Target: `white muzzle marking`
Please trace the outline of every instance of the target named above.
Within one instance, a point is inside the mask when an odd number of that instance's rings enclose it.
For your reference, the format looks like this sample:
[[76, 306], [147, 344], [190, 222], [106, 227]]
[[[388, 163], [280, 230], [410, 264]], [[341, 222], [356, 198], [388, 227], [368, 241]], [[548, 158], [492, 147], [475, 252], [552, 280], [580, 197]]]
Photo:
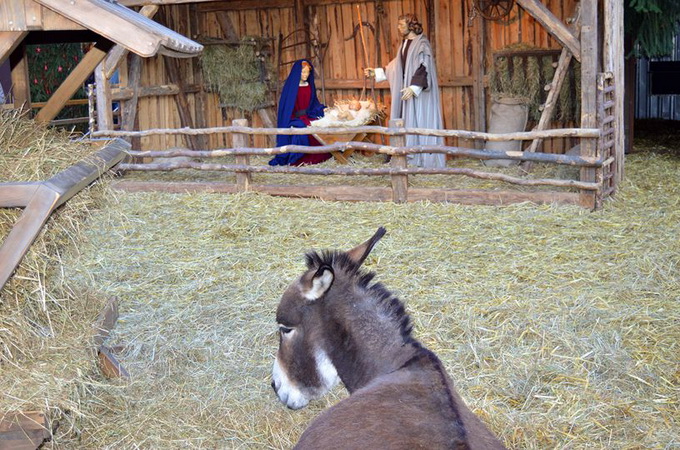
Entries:
[[279, 363], [278, 355], [275, 360], [272, 373], [275, 390], [281, 402], [291, 409], [298, 409], [302, 408], [308, 404], [310, 399], [299, 389], [292, 383], [288, 376]]
[[275, 391], [281, 402], [291, 409], [299, 409], [305, 407], [311, 399], [318, 398], [324, 395], [340, 381], [336, 369], [325, 352], [318, 349], [315, 353], [316, 370], [321, 382], [321, 386], [305, 388], [306, 393], [295, 385], [290, 379], [284, 369], [280, 364], [277, 356], [275, 360], [272, 373]]

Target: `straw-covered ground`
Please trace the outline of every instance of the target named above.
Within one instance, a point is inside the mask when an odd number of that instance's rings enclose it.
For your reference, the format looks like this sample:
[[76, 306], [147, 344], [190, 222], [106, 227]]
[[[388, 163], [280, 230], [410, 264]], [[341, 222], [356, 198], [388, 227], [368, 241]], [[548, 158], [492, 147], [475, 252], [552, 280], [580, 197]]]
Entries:
[[[50, 445], [56, 448], [290, 448], [313, 417], [347, 395], [341, 387], [302, 411], [290, 411], [278, 402], [268, 384], [277, 340], [274, 312], [283, 289], [304, 270], [303, 254], [307, 249], [348, 248], [366, 240], [380, 224], [389, 230], [365, 264], [385, 285], [399, 295], [413, 318], [415, 336], [439, 355], [467, 403], [511, 448], [672, 448], [680, 445], [680, 364], [678, 344], [680, 334], [680, 148], [658, 147], [651, 141], [626, 158], [626, 178], [617, 197], [596, 213], [575, 207], [522, 204], [502, 208], [445, 204], [339, 203], [270, 197], [262, 195], [119, 193], [89, 208], [87, 218], [42, 285], [48, 293], [54, 284], [67, 286], [70, 296], [56, 303], [66, 312], [77, 298], [102, 308], [102, 297], [119, 296], [122, 316], [108, 344], [122, 349], [118, 356], [131, 375], [130, 380], [104, 380], [86, 361], [62, 359], [60, 368], [51, 360], [53, 353], [86, 355], [69, 326], [79, 330], [90, 325], [96, 313], [91, 306], [65, 320], [39, 342], [53, 350], [32, 355], [41, 358], [0, 364], [1, 409], [51, 408], [62, 422]], [[62, 385], [61, 396], [28, 393], [31, 385], [8, 384], [7, 370], [32, 374], [30, 382]], [[24, 292], [30, 300], [41, 298], [37, 292]], [[2, 315], [10, 314], [3, 296]]]

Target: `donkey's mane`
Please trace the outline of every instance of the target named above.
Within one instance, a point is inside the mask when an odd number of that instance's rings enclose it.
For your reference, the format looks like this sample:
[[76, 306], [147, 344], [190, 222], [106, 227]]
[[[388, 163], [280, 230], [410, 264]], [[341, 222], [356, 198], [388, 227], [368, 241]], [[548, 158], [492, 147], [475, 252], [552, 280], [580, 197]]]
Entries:
[[405, 343], [410, 343], [421, 346], [411, 335], [412, 327], [410, 318], [401, 300], [391, 292], [380, 282], [370, 283], [376, 275], [374, 272], [365, 271], [344, 252], [328, 250], [320, 252], [307, 252], [306, 257], [306, 262], [309, 269], [319, 268], [325, 265], [332, 267], [336, 271], [343, 271], [357, 286], [367, 291], [368, 295], [383, 312], [399, 323], [401, 335]]

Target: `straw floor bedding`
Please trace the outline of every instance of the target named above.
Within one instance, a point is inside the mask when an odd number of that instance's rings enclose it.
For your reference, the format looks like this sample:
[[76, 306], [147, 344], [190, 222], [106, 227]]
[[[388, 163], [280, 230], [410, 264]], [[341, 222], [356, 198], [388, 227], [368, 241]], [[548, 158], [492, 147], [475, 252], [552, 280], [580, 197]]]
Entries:
[[[575, 207], [522, 205], [491, 207], [438, 204], [332, 203], [256, 195], [121, 193], [98, 187], [104, 195], [91, 201], [70, 242], [64, 243], [40, 283], [9, 297], [3, 289], [0, 320], [19, 317], [29, 306], [44, 313], [27, 324], [41, 330], [50, 317], [52, 328], [30, 339], [44, 351], [5, 354], [0, 362], [0, 410], [48, 409], [60, 424], [47, 448], [290, 448], [309, 422], [322, 411], [347, 395], [341, 387], [302, 411], [290, 411], [278, 402], [268, 383], [277, 341], [274, 312], [283, 289], [304, 269], [303, 254], [307, 249], [348, 248], [365, 240], [382, 224], [389, 231], [364, 265], [404, 301], [414, 323], [414, 336], [439, 355], [468, 405], [512, 448], [672, 448], [680, 445], [680, 350], [680, 151], [649, 146], [627, 157], [625, 181], [619, 194], [596, 213]], [[107, 345], [117, 348], [119, 358], [130, 374], [130, 380], [105, 380], [87, 357], [87, 329], [109, 296], [119, 297], [122, 315]]]

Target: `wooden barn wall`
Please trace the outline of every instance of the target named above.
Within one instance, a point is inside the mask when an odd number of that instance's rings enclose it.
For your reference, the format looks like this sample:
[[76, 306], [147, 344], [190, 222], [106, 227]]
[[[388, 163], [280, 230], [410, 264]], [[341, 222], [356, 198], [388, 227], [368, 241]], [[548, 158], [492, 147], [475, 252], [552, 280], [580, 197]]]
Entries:
[[[381, 2], [365, 1], [294, 0], [277, 2], [263, 1], [214, 2], [162, 7], [155, 19], [184, 34], [199, 41], [207, 37], [224, 38], [217, 15], [227, 13], [238, 36], [260, 36], [273, 38], [271, 61], [275, 67], [278, 60], [277, 50], [279, 35], [287, 36], [301, 25], [299, 19], [306, 16], [312, 30], [330, 45], [323, 63], [325, 79], [325, 99], [319, 91], [320, 100], [331, 106], [336, 99], [358, 98], [362, 95], [364, 55], [359, 33], [353, 34], [358, 20], [357, 5], [363, 21], [376, 25], [376, 18], [381, 26], [376, 31], [364, 27], [369, 66], [384, 66], [395, 54], [400, 42], [396, 29], [398, 15], [414, 11], [419, 17], [434, 47], [441, 92], [444, 122], [446, 129], [485, 130], [485, 124], [479, 124], [475, 117], [478, 107], [474, 93], [475, 80], [481, 79], [487, 84], [477, 59], [482, 45], [486, 68], [494, 52], [517, 43], [543, 48], [560, 48], [559, 44], [532, 18], [516, 5], [508, 17], [496, 22], [483, 19], [473, 11], [473, 0], [385, 0]], [[245, 117], [256, 127], [265, 126], [257, 113], [245, 113], [231, 109], [223, 111], [215, 94], [189, 93], [188, 98], [195, 120], [204, 121], [206, 126], [221, 126], [231, 124], [232, 119]], [[139, 129], [181, 126], [174, 96], [141, 98], [139, 102]], [[155, 86], [169, 84], [163, 57], [156, 57], [144, 61], [141, 86]], [[180, 60], [180, 70], [185, 85], [202, 85], [198, 59]], [[182, 137], [160, 136], [142, 140], [142, 147], [146, 149], [187, 146]], [[542, 2], [559, 18], [564, 20], [572, 14], [576, 0], [549, 0]], [[280, 60], [289, 61], [308, 56], [303, 45], [285, 51]], [[387, 106], [391, 101], [387, 84], [376, 85], [376, 97]], [[219, 148], [231, 145], [223, 136], [212, 136], [209, 143], [210, 148]], [[550, 152], [564, 152], [565, 143], [547, 141], [544, 150]], [[278, 80], [284, 81], [291, 65], [284, 65], [278, 69]], [[254, 143], [258, 146], [272, 145], [272, 138], [256, 137]], [[195, 111], [197, 96], [202, 98], [202, 111]], [[451, 140], [448, 144], [470, 146], [473, 143]], [[307, 5], [302, 12], [295, 9], [295, 3]], [[554, 127], [575, 125], [553, 123]], [[275, 108], [270, 108], [271, 115], [275, 118]], [[321, 84], [317, 74], [317, 88]], [[370, 96], [370, 85], [365, 95]]]

